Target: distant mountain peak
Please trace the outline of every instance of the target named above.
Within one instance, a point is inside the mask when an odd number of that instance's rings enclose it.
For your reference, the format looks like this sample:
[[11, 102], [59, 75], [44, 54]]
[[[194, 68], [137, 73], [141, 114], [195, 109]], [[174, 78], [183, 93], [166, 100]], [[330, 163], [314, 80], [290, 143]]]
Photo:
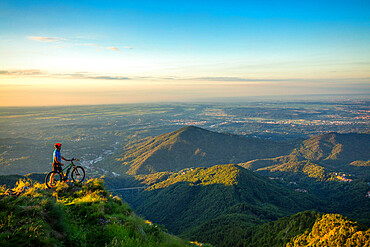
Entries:
[[204, 133], [208, 132], [208, 133], [212, 132], [203, 128], [191, 125], [190, 126], [186, 126], [179, 129], [175, 131], [168, 133], [169, 134], [173, 134], [190, 133], [199, 133], [204, 132]]
[[192, 125], [188, 125], [190, 126], [186, 126], [179, 129], [180, 132], [181, 130], [184, 131], [199, 130], [205, 130], [205, 129]]
[[304, 157], [309, 160], [313, 161], [326, 162], [335, 161], [336, 164], [346, 164], [356, 160], [368, 160], [370, 157], [370, 135], [368, 134], [349, 133], [343, 134], [332, 132], [320, 135], [319, 135], [303, 141], [303, 145], [293, 153]]

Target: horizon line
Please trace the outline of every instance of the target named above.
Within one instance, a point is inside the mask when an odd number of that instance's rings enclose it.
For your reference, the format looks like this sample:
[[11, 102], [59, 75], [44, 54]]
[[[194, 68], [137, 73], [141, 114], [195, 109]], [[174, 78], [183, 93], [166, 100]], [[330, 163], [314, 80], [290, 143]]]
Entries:
[[[284, 95], [263, 95], [255, 96], [233, 97], [218, 97], [206, 98], [194, 100], [172, 101], [147, 101], [132, 103], [133, 102], [125, 103], [113, 103], [91, 104], [77, 104], [55, 105], [18, 105], [0, 106], [0, 108], [26, 108], [61, 107], [73, 107], [96, 106], [107, 106], [130, 105], [160, 104], [207, 104], [230, 103], [246, 103], [248, 100], [253, 102], [264, 101], [282, 101], [280, 102], [289, 101], [311, 101], [306, 97], [336, 97], [339, 99], [320, 99], [320, 101], [326, 101], [339, 100], [343, 100], [342, 97], [352, 97], [361, 96], [366, 98], [362, 98], [356, 100], [369, 101], [370, 101], [370, 94], [366, 93], [333, 94], [324, 93], [322, 94], [306, 94]], [[300, 99], [296, 97], [304, 97], [304, 99]], [[317, 101], [319, 99], [312, 99], [313, 101]], [[351, 100], [355, 100], [357, 99], [349, 99]]]

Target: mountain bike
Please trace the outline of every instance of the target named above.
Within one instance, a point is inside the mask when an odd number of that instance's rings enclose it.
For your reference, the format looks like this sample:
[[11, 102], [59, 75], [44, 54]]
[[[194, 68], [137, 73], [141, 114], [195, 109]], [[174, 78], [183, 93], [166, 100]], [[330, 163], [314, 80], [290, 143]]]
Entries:
[[[80, 183], [84, 180], [85, 176], [85, 172], [84, 168], [80, 166], [76, 166], [73, 162], [74, 161], [79, 161], [78, 159], [72, 158], [70, 161], [71, 163], [67, 165], [64, 169], [60, 168], [60, 170], [56, 171], [52, 171], [48, 173], [45, 179], [45, 183], [48, 188], [54, 188], [58, 182], [66, 182], [68, 179], [68, 175], [71, 169], [72, 169], [71, 176], [73, 182], [76, 183]], [[64, 170], [68, 170], [67, 171], [64, 176]]]

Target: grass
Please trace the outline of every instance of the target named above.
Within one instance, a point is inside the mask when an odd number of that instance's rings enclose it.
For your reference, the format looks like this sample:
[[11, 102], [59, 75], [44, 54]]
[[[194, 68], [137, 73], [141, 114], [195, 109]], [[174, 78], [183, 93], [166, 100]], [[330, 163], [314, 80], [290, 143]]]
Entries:
[[159, 246], [167, 247], [172, 246], [196, 246], [196, 243], [191, 243], [174, 236], [167, 234], [164, 228], [136, 216], [132, 209], [118, 197], [114, 197], [106, 191], [102, 180], [93, 179], [80, 186], [61, 182], [54, 190], [47, 189], [45, 185], [33, 181], [29, 179], [20, 179], [12, 190], [5, 187], [0, 187], [0, 246], [121, 246], [146, 246], [150, 247]]

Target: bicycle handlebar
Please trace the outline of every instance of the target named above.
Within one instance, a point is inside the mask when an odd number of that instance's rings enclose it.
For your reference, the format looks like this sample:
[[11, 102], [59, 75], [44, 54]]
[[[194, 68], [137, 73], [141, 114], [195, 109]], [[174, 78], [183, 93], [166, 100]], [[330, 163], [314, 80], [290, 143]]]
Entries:
[[79, 161], [79, 159], [73, 158], [69, 161], [73, 162], [71, 161]]

